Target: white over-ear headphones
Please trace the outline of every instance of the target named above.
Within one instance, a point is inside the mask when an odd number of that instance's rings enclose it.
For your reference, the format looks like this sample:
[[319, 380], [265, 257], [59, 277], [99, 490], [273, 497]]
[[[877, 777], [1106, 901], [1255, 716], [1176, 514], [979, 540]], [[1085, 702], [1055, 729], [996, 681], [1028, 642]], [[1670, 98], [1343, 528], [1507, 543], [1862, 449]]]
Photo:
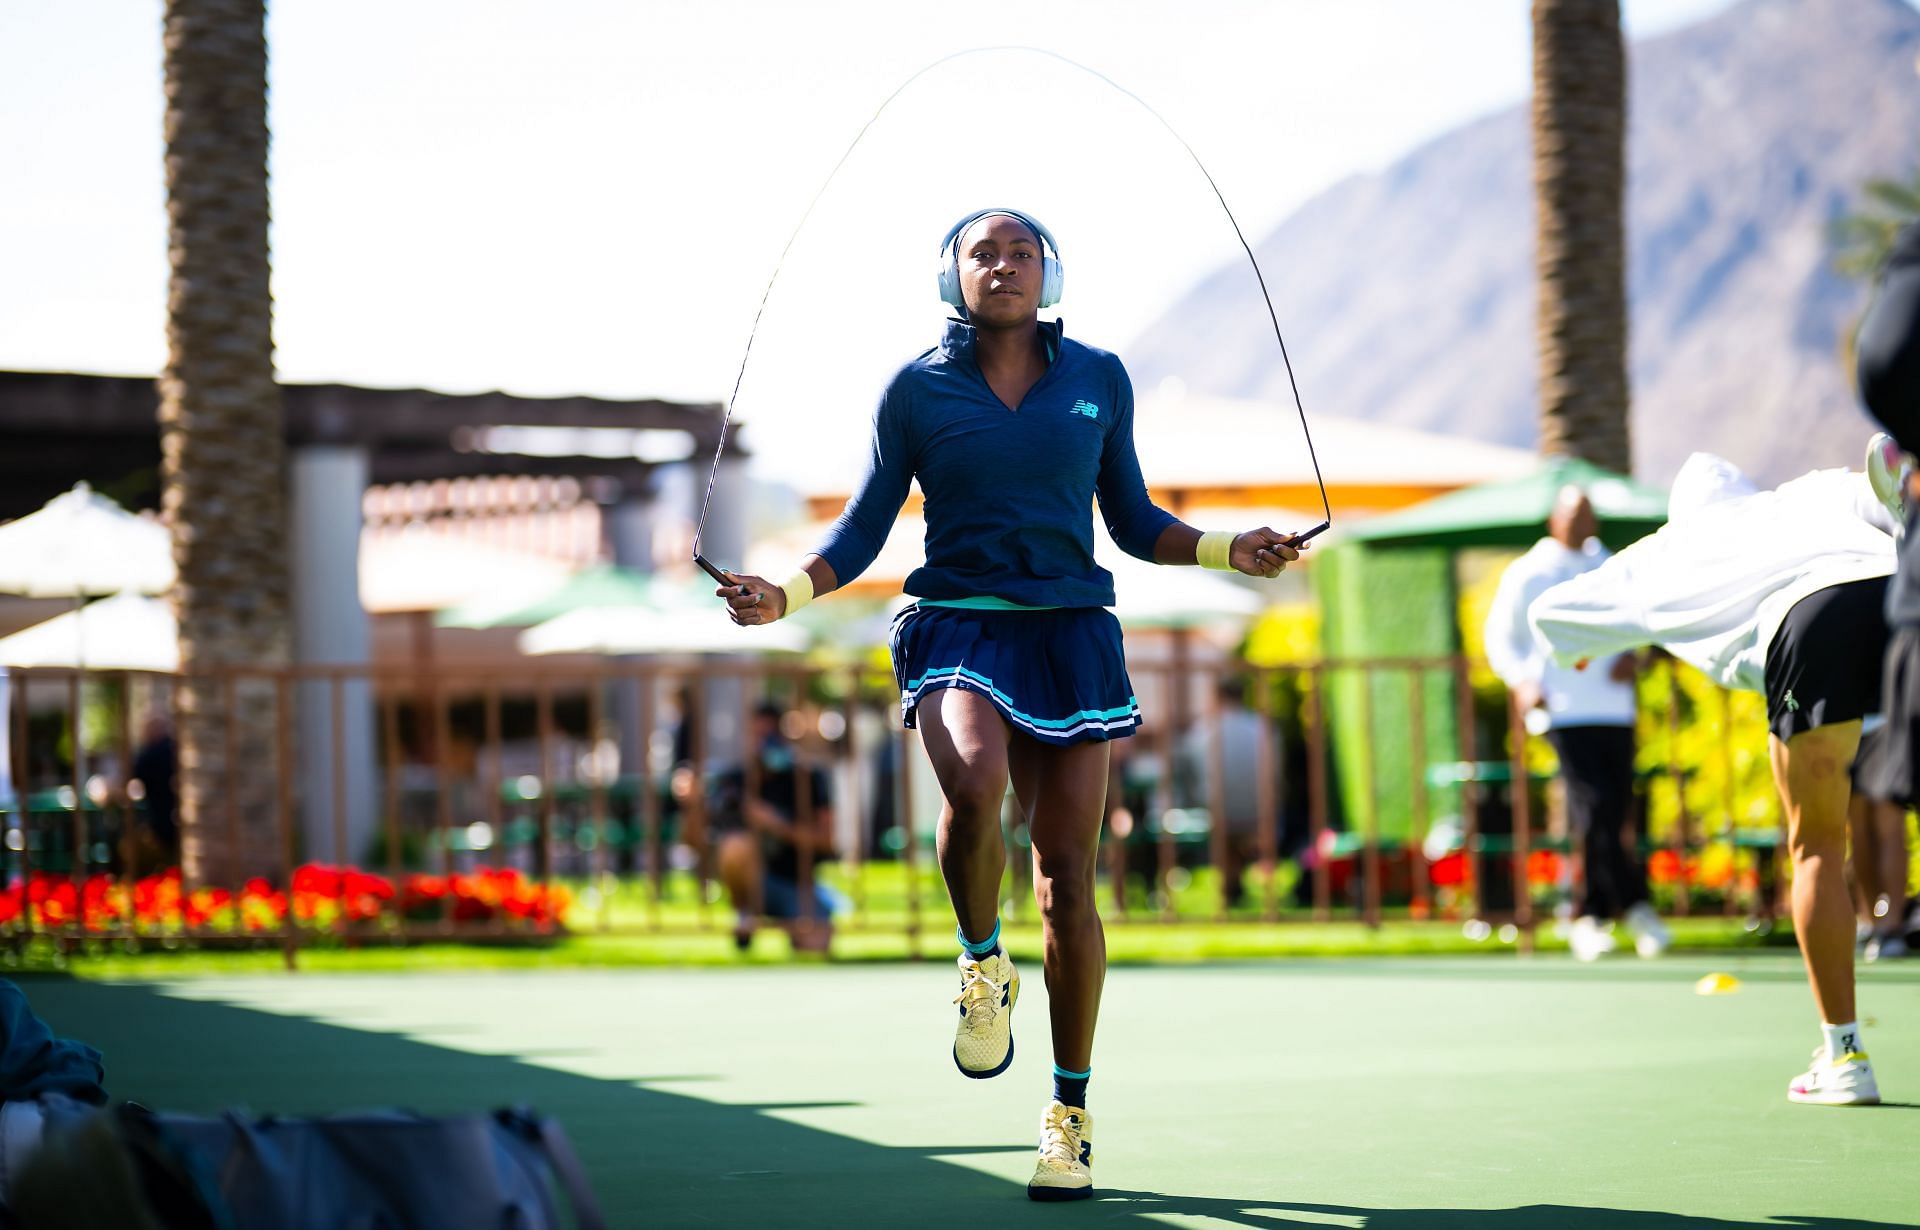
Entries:
[[1060, 301], [1063, 287], [1064, 273], [1057, 242], [1045, 226], [1020, 211], [1003, 208], [990, 208], [967, 214], [949, 230], [941, 244], [938, 277], [940, 296], [945, 303], [964, 311], [965, 305], [960, 282], [957, 243], [969, 226], [986, 216], [1003, 215], [1016, 219], [1030, 228], [1042, 242], [1042, 279], [1038, 303], [1039, 308], [1051, 307]]

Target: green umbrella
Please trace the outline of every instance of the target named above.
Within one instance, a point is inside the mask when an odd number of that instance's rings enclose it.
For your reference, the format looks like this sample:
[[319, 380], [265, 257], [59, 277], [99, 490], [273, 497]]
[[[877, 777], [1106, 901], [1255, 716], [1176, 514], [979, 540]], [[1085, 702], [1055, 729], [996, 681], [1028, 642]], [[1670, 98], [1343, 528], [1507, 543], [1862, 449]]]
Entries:
[[582, 607], [621, 607], [678, 606], [684, 599], [682, 587], [630, 568], [610, 564], [591, 567], [574, 574], [547, 592], [489, 595], [442, 611], [434, 621], [440, 627], [475, 629], [537, 625]]
[[1468, 547], [1529, 546], [1544, 534], [1547, 520], [1561, 489], [1572, 484], [1586, 491], [1600, 523], [1600, 539], [1616, 549], [1656, 530], [1666, 522], [1667, 493], [1579, 459], [1548, 458], [1538, 470], [1520, 478], [1486, 483], [1462, 489], [1387, 516], [1371, 519], [1343, 533], [1343, 538], [1372, 545]]

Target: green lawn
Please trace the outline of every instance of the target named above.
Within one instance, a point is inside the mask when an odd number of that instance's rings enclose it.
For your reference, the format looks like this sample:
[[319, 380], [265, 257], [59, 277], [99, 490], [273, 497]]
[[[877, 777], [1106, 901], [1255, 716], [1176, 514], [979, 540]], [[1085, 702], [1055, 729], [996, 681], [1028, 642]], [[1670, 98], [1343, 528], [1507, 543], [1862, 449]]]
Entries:
[[[1102, 1199], [1080, 1206], [1030, 1206], [1021, 1193], [1047, 1079], [1046, 998], [1037, 961], [1028, 960], [1012, 1071], [988, 1083], [961, 1079], [949, 1060], [952, 975], [946, 964], [750, 965], [741, 969], [513, 971], [313, 978], [264, 975], [147, 983], [28, 977], [27, 994], [58, 1029], [102, 1047], [115, 1094], [186, 1111], [238, 1104], [287, 1113], [392, 1103], [444, 1110], [526, 1101], [560, 1117], [572, 1132], [616, 1226], [1170, 1225], [1191, 1227], [1340, 1226], [1413, 1230], [1915, 1224], [1920, 1208], [1920, 963], [1862, 970], [1862, 1014], [1890, 1106], [1869, 1111], [1795, 1107], [1781, 1093], [1817, 1038], [1806, 986], [1791, 953], [1757, 950], [1580, 966], [1564, 958], [1313, 960], [1124, 967], [1110, 975], [1091, 1094]], [[1741, 977], [1737, 995], [1698, 997], [1692, 983], [1713, 969]]]

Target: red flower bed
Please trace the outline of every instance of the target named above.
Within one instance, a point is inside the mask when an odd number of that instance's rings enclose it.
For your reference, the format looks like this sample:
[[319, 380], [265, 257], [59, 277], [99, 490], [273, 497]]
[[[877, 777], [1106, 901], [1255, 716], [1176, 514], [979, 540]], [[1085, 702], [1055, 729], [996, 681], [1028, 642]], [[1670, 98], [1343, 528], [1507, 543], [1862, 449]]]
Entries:
[[238, 893], [223, 887], [202, 887], [186, 893], [178, 867], [127, 885], [111, 877], [97, 874], [78, 884], [69, 878], [39, 872], [0, 891], [0, 926], [19, 922], [29, 911], [37, 927], [105, 933], [131, 926], [138, 931], [160, 931], [184, 926], [256, 933], [280, 927], [291, 913], [296, 924], [325, 929], [344, 923], [373, 927], [403, 921], [505, 922], [529, 925], [561, 924], [572, 900], [566, 888], [540, 886], [515, 869], [488, 869], [451, 878], [409, 873], [397, 888], [389, 878], [354, 869], [309, 864], [296, 869], [287, 891], [262, 878], [249, 879]]

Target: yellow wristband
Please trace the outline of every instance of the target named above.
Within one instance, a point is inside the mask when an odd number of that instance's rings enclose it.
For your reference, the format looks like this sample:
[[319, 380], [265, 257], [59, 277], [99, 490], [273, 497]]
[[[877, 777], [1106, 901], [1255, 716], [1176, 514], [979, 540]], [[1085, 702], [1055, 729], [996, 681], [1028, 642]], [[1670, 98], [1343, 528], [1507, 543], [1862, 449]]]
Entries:
[[814, 596], [814, 586], [809, 573], [803, 568], [798, 570], [780, 585], [785, 595], [785, 606], [784, 615], [791, 615], [811, 602]]
[[1237, 535], [1230, 531], [1210, 531], [1202, 534], [1196, 546], [1196, 561], [1202, 568], [1224, 571], [1235, 571], [1230, 561], [1231, 548]]

